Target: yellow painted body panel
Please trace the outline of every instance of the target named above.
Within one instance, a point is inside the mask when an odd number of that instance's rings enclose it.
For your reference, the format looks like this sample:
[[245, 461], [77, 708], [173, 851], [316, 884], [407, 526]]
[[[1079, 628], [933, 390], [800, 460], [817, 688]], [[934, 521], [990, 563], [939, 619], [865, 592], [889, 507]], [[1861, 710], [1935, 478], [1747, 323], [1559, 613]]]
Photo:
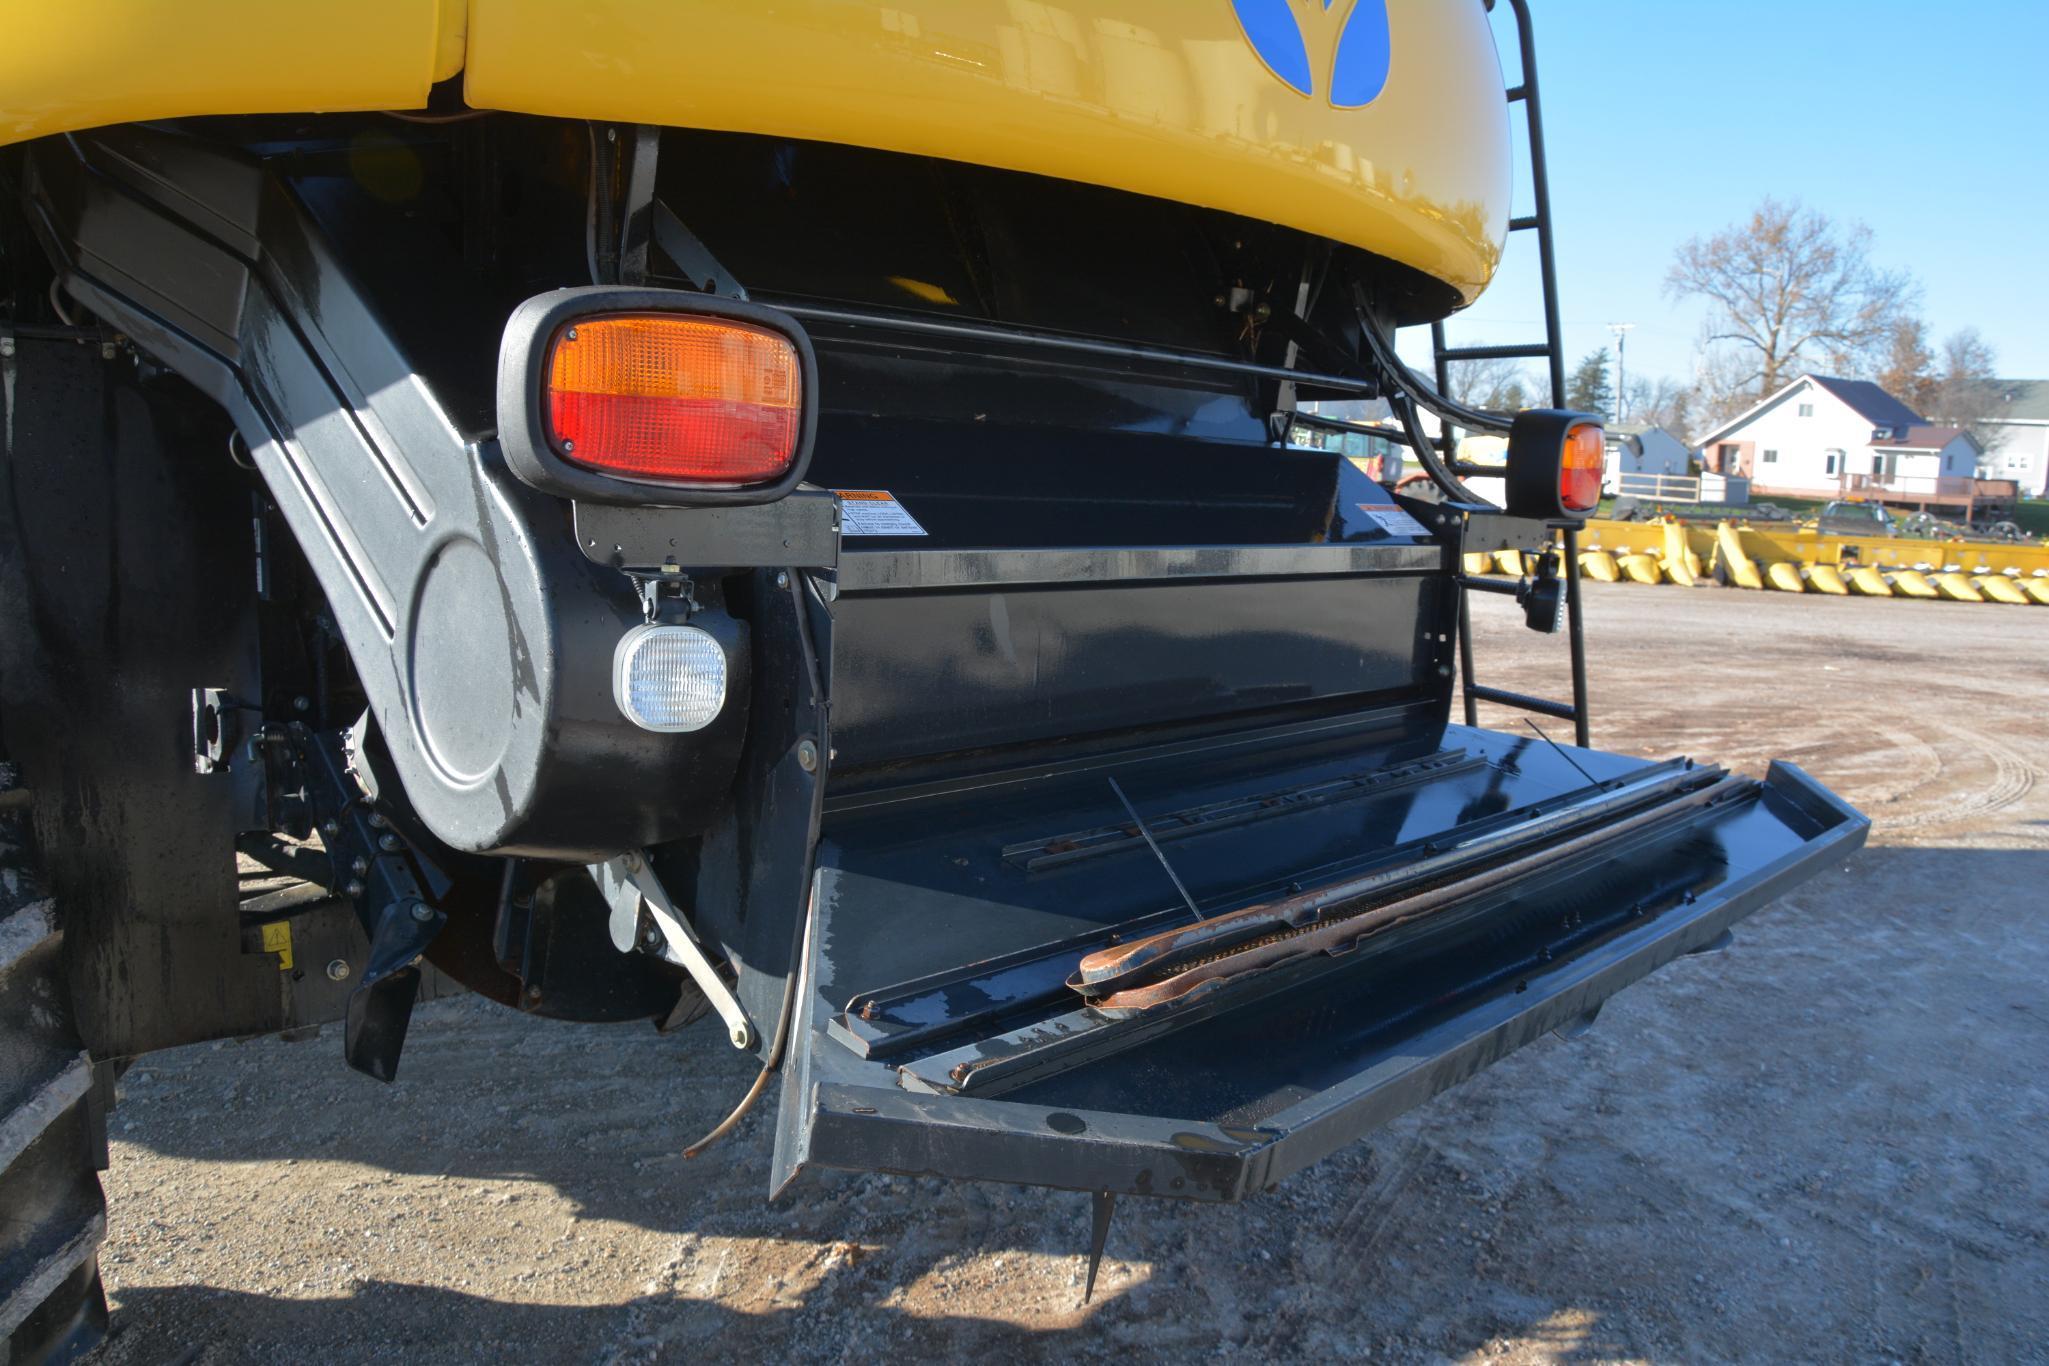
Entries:
[[214, 113], [314, 112], [421, 107], [433, 82], [453, 75], [462, 68], [466, 11], [463, 0], [136, 0], [0, 0], [0, 143], [115, 123]]
[[2019, 581], [2023, 591], [2034, 602], [2049, 607], [2049, 578], [2025, 578]]
[[1726, 568], [1729, 580], [1738, 586], [1753, 589], [1762, 589], [1764, 584], [1761, 572], [1745, 551], [1737, 529], [1728, 523], [1721, 523], [1716, 528], [1717, 542], [1715, 552], [1717, 560]]
[[1662, 563], [1658, 557], [1644, 553], [1635, 553], [1622, 556], [1620, 566], [1629, 580], [1641, 584], [1659, 584], [1664, 578]]
[[1462, 555], [1464, 572], [1469, 575], [1483, 575], [1493, 572], [1494, 568], [1493, 556], [1485, 552], [1467, 552]]
[[465, 92], [471, 105], [524, 112], [748, 132], [916, 153], [1102, 185], [1281, 223], [1403, 261], [1475, 297], [1494, 273], [1506, 227], [1510, 181], [1508, 111], [1488, 20], [1479, 0], [1388, 0], [1391, 61], [1385, 89], [1363, 108], [1337, 109], [1326, 94], [1336, 39], [1353, 5], [1295, 1], [1317, 90], [1305, 97], [1264, 66], [1226, 0], [929, 0], [913, 5], [843, 0], [578, 0], [471, 0]]
[[1860, 566], [1849, 570], [1849, 584], [1857, 593], [1869, 596], [1888, 597], [1893, 595], [1893, 589], [1879, 569], [1868, 566]]
[[1933, 575], [1933, 583], [1942, 596], [1954, 601], [1971, 602], [1984, 602], [1984, 598], [1970, 578], [1959, 572], [1946, 572]]
[[1354, 1], [1293, 0], [1314, 87], [1306, 96], [1264, 64], [1226, 0], [927, 0], [916, 6], [853, 0], [577, 0], [72, 0], [0, 0], [0, 143], [98, 125], [190, 115], [420, 108], [432, 83], [462, 72], [466, 102], [477, 108], [764, 134], [921, 154], [1085, 182], [1270, 220], [1384, 255], [1448, 283], [1469, 303], [1494, 275], [1506, 232], [1510, 193], [1509, 114], [1490, 26], [1479, 0], [1388, 0], [1389, 58], [1386, 85], [1361, 108], [1338, 108], [1331, 96], [1334, 53]]
[[1522, 576], [1525, 571], [1521, 552], [1514, 549], [1506, 549], [1493, 552], [1493, 558], [1498, 572], [1512, 576]]
[[1914, 570], [1900, 570], [1890, 577], [1891, 586], [1896, 595], [1924, 599], [1934, 599], [1943, 596], [1926, 575]]
[[1799, 566], [1789, 561], [1778, 561], [1765, 564], [1766, 581], [1776, 590], [1795, 593], [1806, 591], [1806, 585]]
[[1810, 567], [1807, 572], [1808, 585], [1818, 592], [1831, 595], [1848, 595], [1851, 590], [1840, 572], [1834, 565], [1817, 564]]
[[1605, 549], [1594, 548], [1581, 551], [1579, 557], [1582, 573], [1596, 581], [1613, 583], [1621, 579], [1621, 571], [1616, 557]]
[[2031, 599], [2014, 581], [2001, 574], [1973, 576], [1972, 581], [1985, 600], [2016, 605], [2027, 605]]

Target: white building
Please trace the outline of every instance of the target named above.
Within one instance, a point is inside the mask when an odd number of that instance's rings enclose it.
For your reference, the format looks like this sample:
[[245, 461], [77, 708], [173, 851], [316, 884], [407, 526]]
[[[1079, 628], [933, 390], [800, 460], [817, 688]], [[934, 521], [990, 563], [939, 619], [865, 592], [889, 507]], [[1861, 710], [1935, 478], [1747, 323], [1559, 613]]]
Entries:
[[1702, 437], [1698, 447], [1705, 471], [1751, 478], [1753, 496], [1830, 499], [1846, 497], [1975, 517], [1982, 501], [2010, 501], [2010, 487], [1987, 488], [1978, 477], [1978, 443], [1957, 428], [1936, 428], [1876, 384], [1806, 374], [1736, 418]]
[[1622, 475], [1652, 475], [1682, 478], [1688, 475], [1692, 454], [1685, 442], [1662, 427], [1633, 423], [1610, 426], [1606, 430], [1606, 460], [1603, 479], [1604, 493], [1615, 494]]
[[1978, 463], [1981, 478], [2016, 480], [2024, 497], [2049, 497], [2049, 380], [1999, 380], [2001, 405], [1986, 424], [1992, 434], [1985, 454]]
[[1890, 435], [1926, 421], [1873, 383], [1804, 375], [1730, 422], [1702, 437], [1696, 444], [1707, 472], [1751, 478], [1755, 494], [1809, 497], [1840, 497], [1847, 474], [1872, 472], [1868, 451], [1876, 433]]

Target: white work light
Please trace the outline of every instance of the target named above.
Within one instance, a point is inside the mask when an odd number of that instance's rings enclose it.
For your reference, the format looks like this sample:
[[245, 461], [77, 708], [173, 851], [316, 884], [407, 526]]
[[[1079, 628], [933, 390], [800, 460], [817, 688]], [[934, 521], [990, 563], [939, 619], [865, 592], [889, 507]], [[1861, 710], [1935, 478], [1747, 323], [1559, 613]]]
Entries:
[[699, 731], [720, 713], [726, 698], [728, 666], [724, 651], [711, 635], [696, 627], [647, 623], [633, 628], [622, 637], [615, 654], [614, 696], [624, 716], [648, 731], [668, 733]]

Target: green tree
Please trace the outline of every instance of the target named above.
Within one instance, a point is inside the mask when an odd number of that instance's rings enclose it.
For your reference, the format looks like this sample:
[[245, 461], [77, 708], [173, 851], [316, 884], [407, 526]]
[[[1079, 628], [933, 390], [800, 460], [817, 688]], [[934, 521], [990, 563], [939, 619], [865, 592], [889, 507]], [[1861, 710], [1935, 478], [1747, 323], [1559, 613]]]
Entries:
[[1571, 410], [1609, 416], [1614, 412], [1615, 398], [1610, 378], [1610, 354], [1606, 347], [1583, 358], [1568, 380], [1566, 404]]

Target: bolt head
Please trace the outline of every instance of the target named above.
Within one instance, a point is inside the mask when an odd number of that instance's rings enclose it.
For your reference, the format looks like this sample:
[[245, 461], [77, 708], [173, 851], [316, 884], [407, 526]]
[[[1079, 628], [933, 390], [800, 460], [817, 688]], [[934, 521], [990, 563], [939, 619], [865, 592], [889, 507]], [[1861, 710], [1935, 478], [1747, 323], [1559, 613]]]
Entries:
[[387, 833], [380, 836], [378, 840], [378, 847], [385, 852], [394, 852], [400, 848], [400, 841], [395, 835]]
[[797, 747], [797, 755], [800, 766], [805, 772], [816, 772], [818, 765], [818, 749], [813, 741], [806, 739], [801, 741]]
[[412, 919], [416, 922], [424, 924], [433, 920], [435, 913], [433, 908], [422, 902], [414, 902], [410, 911]]
[[338, 835], [340, 830], [339, 823], [332, 818], [322, 823], [321, 829], [323, 834], [330, 837]]
[[369, 865], [367, 859], [361, 856], [357, 856], [351, 861], [351, 871], [359, 876], [366, 873]]
[[351, 970], [350, 965], [346, 960], [337, 958], [327, 963], [325, 971], [329, 979], [338, 982], [346, 980], [350, 976]]
[[787, 571], [778, 571], [775, 578], [776, 587], [780, 589], [786, 589], [789, 585], [789, 577]]
[[344, 888], [345, 894], [352, 899], [359, 899], [364, 895], [366, 888], [364, 882], [360, 879], [352, 879]]

